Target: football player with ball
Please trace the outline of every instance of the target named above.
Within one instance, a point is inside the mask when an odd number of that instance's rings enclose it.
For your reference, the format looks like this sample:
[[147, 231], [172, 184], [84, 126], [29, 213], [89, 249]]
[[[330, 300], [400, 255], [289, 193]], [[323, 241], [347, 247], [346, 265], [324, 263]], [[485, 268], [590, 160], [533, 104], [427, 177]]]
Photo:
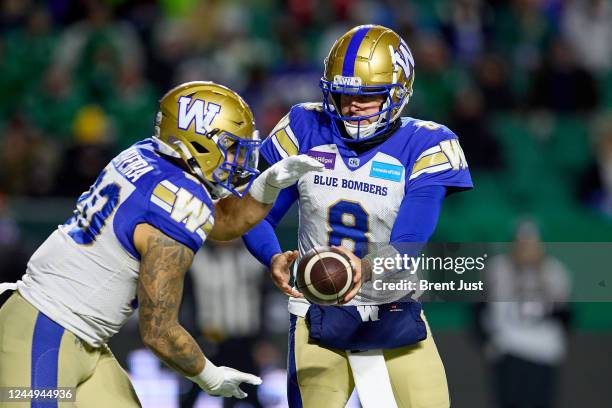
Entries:
[[[309, 171], [320, 171], [323, 165], [304, 154], [280, 161], [258, 176], [257, 165], [260, 143], [250, 108], [235, 91], [211, 82], [189, 82], [172, 89], [161, 99], [154, 136], [137, 143], [117, 156], [104, 168], [91, 188], [78, 199], [73, 216], [57, 228], [32, 256], [23, 279], [15, 284], [0, 284], [0, 290], [16, 290], [0, 310], [0, 388], [30, 387], [38, 393], [69, 387], [77, 407], [139, 407], [140, 403], [127, 375], [108, 348], [107, 342], [137, 309], [142, 342], [171, 368], [196, 383], [207, 393], [218, 396], [244, 398], [246, 394], [240, 387], [241, 383], [260, 384], [258, 377], [227, 367], [218, 367], [207, 359], [194, 339], [178, 322], [184, 277], [196, 252], [207, 238], [224, 241], [239, 237], [267, 214], [280, 191]], [[0, 404], [7, 407], [24, 405], [16, 402]], [[72, 402], [60, 402], [59, 406], [73, 406]], [[47, 406], [58, 406], [58, 400]]]
[[[320, 84], [324, 102], [297, 104], [278, 124], [261, 146], [261, 154], [271, 165], [294, 155], [307, 154], [326, 166], [322, 173], [305, 174], [293, 185], [283, 190], [269, 215], [245, 236], [245, 242], [253, 254], [268, 267], [277, 286], [289, 296], [290, 325], [288, 367], [288, 399], [291, 408], [344, 408], [355, 386], [363, 407], [448, 407], [450, 403], [444, 368], [418, 300], [404, 298], [404, 294], [372, 291], [370, 266], [373, 257], [392, 256], [405, 250], [406, 245], [426, 242], [434, 231], [444, 197], [450, 193], [473, 188], [465, 158], [455, 134], [442, 124], [402, 116], [402, 111], [412, 95], [415, 63], [408, 45], [392, 30], [375, 24], [354, 27], [338, 39], [329, 52]], [[274, 232], [276, 226], [295, 200], [299, 202], [298, 251], [282, 252]], [[291, 286], [290, 267], [297, 257], [302, 257], [295, 287]], [[339, 306], [309, 303], [299, 291], [300, 286], [305, 294], [321, 303], [343, 303]]]

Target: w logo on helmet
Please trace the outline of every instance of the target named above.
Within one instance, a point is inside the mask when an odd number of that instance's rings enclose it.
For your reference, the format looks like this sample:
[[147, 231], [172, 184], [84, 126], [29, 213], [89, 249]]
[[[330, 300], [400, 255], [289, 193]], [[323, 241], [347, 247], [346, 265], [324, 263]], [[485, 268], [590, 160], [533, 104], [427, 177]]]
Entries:
[[414, 59], [410, 50], [405, 42], [401, 40], [397, 49], [392, 52], [392, 56], [393, 64], [400, 67], [403, 71], [406, 78], [410, 78], [412, 74], [413, 69], [414, 65]]
[[183, 130], [188, 130], [195, 118], [195, 132], [204, 135], [208, 133], [212, 128], [212, 123], [215, 118], [221, 109], [220, 105], [210, 102], [206, 103], [204, 100], [198, 99], [192, 100], [192, 98], [187, 96], [181, 96], [178, 100], [179, 107], [178, 114], [178, 127]]

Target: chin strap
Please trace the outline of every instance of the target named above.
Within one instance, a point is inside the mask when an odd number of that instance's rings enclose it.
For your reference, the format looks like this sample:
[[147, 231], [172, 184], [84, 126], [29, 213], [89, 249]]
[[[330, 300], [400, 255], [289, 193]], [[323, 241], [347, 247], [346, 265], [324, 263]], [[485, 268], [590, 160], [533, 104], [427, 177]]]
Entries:
[[181, 158], [180, 154], [173, 149], [172, 147], [160, 139], [156, 136], [152, 136], [155, 143], [155, 148], [161, 153], [168, 156], [177, 158]]
[[[343, 122], [346, 132], [350, 137], [358, 141], [357, 137], [362, 138], [367, 137], [376, 132], [377, 129], [386, 121], [386, 117], [391, 112], [386, 112], [383, 114], [379, 115], [378, 119], [373, 123], [368, 125], [362, 126], [360, 124], [354, 125], [344, 121]], [[406, 91], [403, 100], [397, 109], [396, 113], [390, 118], [389, 123], [393, 124], [400, 116], [405, 106], [410, 98], [410, 96]], [[380, 110], [383, 111], [387, 109], [392, 99], [392, 93], [396, 91], [394, 88], [391, 92], [392, 92], [382, 105]]]
[[[184, 144], [179, 140], [174, 141], [174, 145], [178, 147], [182, 153], [182, 159], [186, 162], [189, 167], [195, 174], [198, 178], [207, 188], [215, 200], [216, 199], [221, 199], [228, 196], [231, 192], [224, 188], [206, 179], [206, 178], [190, 152]], [[177, 154], [174, 149], [170, 148], [175, 154]]]
[[370, 135], [375, 132], [377, 128], [380, 124], [380, 117], [377, 122], [364, 126], [351, 124], [345, 121], [343, 122], [346, 131], [349, 136], [357, 141], [357, 137], [366, 137]]
[[355, 140], [353, 141], [347, 141], [347, 145], [358, 154], [361, 154], [369, 150], [382, 143], [386, 140], [399, 128], [401, 124], [401, 120], [398, 119], [390, 124], [388, 129], [384, 132], [371, 138], [364, 141]]

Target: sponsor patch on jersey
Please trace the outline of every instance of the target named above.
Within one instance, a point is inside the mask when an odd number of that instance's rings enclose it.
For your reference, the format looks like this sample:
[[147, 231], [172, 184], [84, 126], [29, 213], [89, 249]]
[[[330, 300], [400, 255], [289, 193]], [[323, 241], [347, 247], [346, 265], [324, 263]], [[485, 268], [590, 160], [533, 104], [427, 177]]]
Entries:
[[400, 182], [404, 170], [403, 166], [386, 163], [375, 161], [373, 161], [370, 173], [370, 177], [373, 177], [393, 181]]
[[348, 159], [348, 163], [349, 167], [350, 167], [354, 168], [359, 167], [360, 163], [360, 159], [356, 157], [353, 157]]
[[322, 163], [326, 169], [333, 170], [335, 167], [336, 154], [335, 153], [315, 151], [316, 150], [311, 150], [306, 154], [311, 157], [312, 157]]

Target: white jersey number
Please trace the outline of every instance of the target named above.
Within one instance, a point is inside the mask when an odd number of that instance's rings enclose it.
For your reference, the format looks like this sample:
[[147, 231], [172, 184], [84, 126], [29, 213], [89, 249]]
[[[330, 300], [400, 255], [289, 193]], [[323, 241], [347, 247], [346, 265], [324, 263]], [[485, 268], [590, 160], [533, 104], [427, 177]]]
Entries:
[[101, 232], [102, 229], [105, 225], [107, 219], [112, 213], [119, 202], [120, 192], [121, 186], [116, 183], [104, 183], [104, 178], [106, 174], [106, 169], [100, 173], [98, 178], [88, 191], [82, 194], [77, 201], [77, 205], [73, 217], [68, 220], [64, 225], [73, 227], [68, 233], [76, 243], [83, 245], [91, 244]]

